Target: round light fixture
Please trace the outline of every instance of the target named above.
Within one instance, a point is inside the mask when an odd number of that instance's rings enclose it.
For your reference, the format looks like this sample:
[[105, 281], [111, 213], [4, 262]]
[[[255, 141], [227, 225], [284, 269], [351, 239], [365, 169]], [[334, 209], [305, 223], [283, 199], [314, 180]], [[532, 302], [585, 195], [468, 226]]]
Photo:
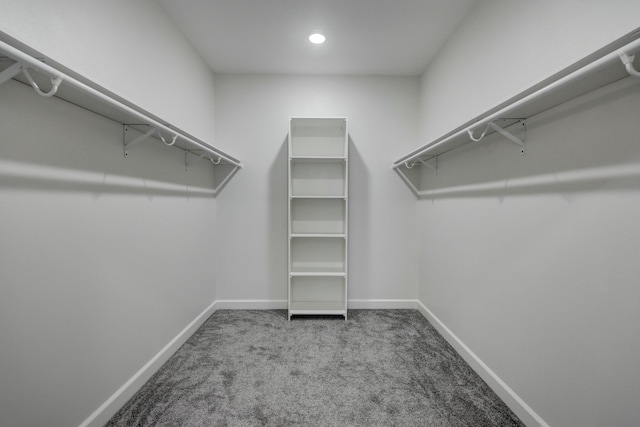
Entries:
[[326, 38], [323, 34], [318, 33], [314, 33], [309, 36], [309, 41], [312, 43], [317, 44], [321, 44], [325, 42]]

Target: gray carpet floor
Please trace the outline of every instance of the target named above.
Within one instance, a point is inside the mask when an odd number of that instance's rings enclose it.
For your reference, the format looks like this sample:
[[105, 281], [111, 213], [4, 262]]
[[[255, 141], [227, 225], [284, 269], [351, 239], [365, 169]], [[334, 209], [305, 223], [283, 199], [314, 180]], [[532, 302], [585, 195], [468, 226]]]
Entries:
[[520, 421], [438, 333], [417, 310], [349, 310], [349, 319], [316, 317], [287, 319], [286, 310], [251, 311], [221, 310], [213, 314], [203, 325], [109, 422], [108, 426], [440, 426], [524, 426]]

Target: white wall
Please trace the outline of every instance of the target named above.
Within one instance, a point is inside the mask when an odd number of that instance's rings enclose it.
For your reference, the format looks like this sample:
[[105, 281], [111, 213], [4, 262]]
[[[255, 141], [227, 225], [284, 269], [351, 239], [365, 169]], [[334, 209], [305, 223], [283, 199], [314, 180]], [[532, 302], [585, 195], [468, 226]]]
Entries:
[[80, 424], [214, 300], [215, 202], [210, 193], [212, 172], [204, 163], [185, 172], [182, 151], [151, 144], [137, 146], [125, 160], [122, 153], [122, 126], [55, 99], [42, 99], [26, 86], [11, 81], [0, 87], [0, 126], [3, 134], [0, 149], [0, 268], [2, 279], [0, 289], [0, 397], [1, 425], [20, 426], [46, 425], [67, 426]]
[[468, 17], [441, 50], [421, 79], [422, 98], [420, 115], [421, 137], [424, 143], [436, 138], [552, 75], [640, 26], [637, 18], [640, 5], [636, 0], [614, 0], [605, 2], [598, 0], [542, 0], [534, 1], [482, 0], [470, 11]]
[[[640, 84], [629, 88], [613, 87], [528, 121], [526, 156], [510, 143], [497, 138], [440, 157], [438, 174], [424, 172], [424, 182], [437, 196], [418, 202], [421, 227], [420, 276], [419, 299], [550, 426], [638, 425], [637, 400], [640, 390], [636, 356], [640, 350], [640, 291], [636, 283], [640, 268], [636, 259], [640, 249], [640, 174], [639, 124]], [[640, 3], [623, 1], [510, 2], [480, 2], [467, 21], [445, 47], [422, 79], [421, 134], [427, 141], [464, 122], [636, 28]], [[532, 419], [519, 413], [534, 426]]]
[[212, 143], [214, 131], [213, 74], [155, 0], [100, 0], [96, 1], [74, 0], [0, 0], [0, 30], [97, 84], [195, 136]]
[[415, 223], [415, 202], [389, 167], [393, 159], [417, 144], [418, 78], [251, 76], [216, 75], [216, 139], [232, 146], [247, 167], [218, 198], [218, 234], [224, 245], [219, 247], [217, 254], [219, 261], [217, 296], [219, 300], [287, 300], [287, 140], [289, 116], [347, 116], [349, 120], [350, 146], [350, 285], [349, 300], [395, 299], [415, 299], [417, 295], [417, 235], [412, 227]]
[[[185, 172], [183, 152], [148, 141], [133, 148], [127, 160], [123, 157], [122, 126], [59, 100], [41, 98], [27, 87], [11, 80], [0, 87], [0, 370], [0, 426], [78, 426], [215, 300], [216, 203], [211, 194], [214, 176], [211, 166], [201, 161]], [[19, 1], [1, 1], [0, 28], [6, 33], [141, 106], [204, 139], [213, 138], [213, 76], [153, 2]]]

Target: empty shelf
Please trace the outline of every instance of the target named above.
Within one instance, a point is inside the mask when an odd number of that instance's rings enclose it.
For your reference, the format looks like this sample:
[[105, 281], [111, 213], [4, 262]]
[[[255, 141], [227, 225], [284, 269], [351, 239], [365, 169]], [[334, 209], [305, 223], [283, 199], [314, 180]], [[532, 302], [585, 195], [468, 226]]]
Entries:
[[27, 47], [22, 51], [0, 40], [0, 84], [12, 79], [33, 87], [38, 94], [47, 97], [53, 96], [112, 120], [123, 125], [124, 135], [123, 141], [125, 157], [128, 149], [149, 137], [185, 151], [185, 166], [197, 158], [209, 159], [213, 165], [226, 166], [221, 169], [223, 175], [216, 186], [215, 191], [219, 191], [242, 166], [239, 160], [226, 153], [214, 146], [195, 137], [157, 117], [153, 116], [139, 107], [113, 94], [91, 81], [68, 70]]
[[578, 97], [625, 78], [635, 78], [640, 82], [637, 70], [640, 63], [640, 54], [634, 64], [624, 57], [640, 51], [640, 32], [637, 31], [618, 40], [558, 73], [486, 112], [455, 129], [407, 154], [394, 162], [392, 167], [417, 197], [423, 195], [419, 185], [419, 170], [422, 165], [437, 168], [437, 164], [429, 161], [441, 155], [497, 132], [519, 145], [524, 154], [524, 140], [519, 137], [519, 131], [512, 134], [512, 130], [527, 119]]

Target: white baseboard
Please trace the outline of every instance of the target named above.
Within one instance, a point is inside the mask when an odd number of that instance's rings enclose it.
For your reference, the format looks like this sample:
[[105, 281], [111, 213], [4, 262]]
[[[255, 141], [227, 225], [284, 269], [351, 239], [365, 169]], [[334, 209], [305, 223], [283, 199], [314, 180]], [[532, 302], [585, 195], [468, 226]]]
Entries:
[[216, 310], [224, 309], [241, 310], [259, 310], [282, 309], [287, 309], [288, 304], [287, 300], [216, 300]]
[[418, 309], [418, 300], [386, 299], [368, 299], [364, 300], [356, 299], [350, 299], [348, 302], [348, 308], [351, 309]]
[[95, 427], [104, 426], [116, 413], [160, 368], [217, 309], [217, 302], [214, 302], [200, 314], [148, 362], [132, 377], [92, 414], [79, 426], [81, 427]]
[[471, 367], [492, 389], [519, 418], [524, 423], [530, 427], [538, 426], [541, 427], [549, 427], [549, 425], [538, 415], [494, 372], [468, 347], [437, 317], [424, 305], [419, 301], [417, 301], [418, 309], [422, 314], [452, 346]]
[[[405, 300], [397, 299], [352, 299], [348, 301], [348, 309], [418, 309], [418, 301], [409, 299]], [[282, 309], [287, 309], [287, 300], [218, 300], [216, 303], [216, 310], [223, 309], [229, 309], [246, 310], [250, 309], [255, 310]]]

